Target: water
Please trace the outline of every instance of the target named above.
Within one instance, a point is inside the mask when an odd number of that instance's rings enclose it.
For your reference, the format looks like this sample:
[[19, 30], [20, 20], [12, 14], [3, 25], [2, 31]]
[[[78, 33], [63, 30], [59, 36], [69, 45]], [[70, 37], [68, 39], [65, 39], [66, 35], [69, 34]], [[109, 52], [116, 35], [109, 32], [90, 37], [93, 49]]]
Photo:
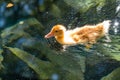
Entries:
[[[1, 34], [0, 41], [1, 41], [0, 46], [0, 79], [3, 80], [50, 80], [48, 79], [55, 80], [108, 80], [112, 75], [117, 76], [110, 79], [112, 80], [119, 80], [120, 78], [118, 75], [120, 71], [117, 72], [116, 70], [119, 70], [120, 64], [120, 27], [120, 2], [117, 0], [108, 0], [110, 1], [102, 0], [95, 1], [93, 0], [77, 0], [73, 2], [69, 0], [56, 0], [58, 1], [52, 0], [13, 0], [9, 2], [14, 5], [10, 7], [6, 7], [8, 2], [4, 1], [0, 1], [0, 36]], [[95, 24], [105, 20], [110, 20], [112, 21], [110, 29], [109, 36], [112, 42], [106, 42], [104, 37], [101, 39], [89, 49], [86, 49], [84, 45], [69, 46], [64, 51], [62, 46], [54, 39], [56, 38], [46, 39], [44, 37], [44, 35], [47, 34], [54, 25], [59, 24], [65, 25], [67, 29], [71, 29], [82, 26], [86, 24]]]

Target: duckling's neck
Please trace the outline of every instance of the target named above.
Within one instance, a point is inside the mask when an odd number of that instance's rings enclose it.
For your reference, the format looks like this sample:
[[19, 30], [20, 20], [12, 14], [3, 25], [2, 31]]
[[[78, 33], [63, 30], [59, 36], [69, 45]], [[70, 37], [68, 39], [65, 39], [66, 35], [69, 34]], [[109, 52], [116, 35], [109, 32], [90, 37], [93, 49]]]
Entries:
[[64, 45], [65, 43], [64, 39], [65, 37], [64, 33], [63, 35], [59, 36], [55, 36], [56, 39], [59, 43]]
[[65, 33], [59, 36], [55, 36], [56, 39], [60, 44], [65, 45], [73, 45], [77, 43], [71, 38], [70, 34], [65, 32]]

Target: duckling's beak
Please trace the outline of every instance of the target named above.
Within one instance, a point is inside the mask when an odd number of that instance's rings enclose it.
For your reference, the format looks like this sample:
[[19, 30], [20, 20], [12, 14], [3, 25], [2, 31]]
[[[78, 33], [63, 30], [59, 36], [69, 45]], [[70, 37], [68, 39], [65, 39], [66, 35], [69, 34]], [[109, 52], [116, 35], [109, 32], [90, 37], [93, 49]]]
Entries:
[[49, 38], [54, 36], [55, 35], [51, 32], [50, 32], [44, 36], [46, 37], [44, 38]]

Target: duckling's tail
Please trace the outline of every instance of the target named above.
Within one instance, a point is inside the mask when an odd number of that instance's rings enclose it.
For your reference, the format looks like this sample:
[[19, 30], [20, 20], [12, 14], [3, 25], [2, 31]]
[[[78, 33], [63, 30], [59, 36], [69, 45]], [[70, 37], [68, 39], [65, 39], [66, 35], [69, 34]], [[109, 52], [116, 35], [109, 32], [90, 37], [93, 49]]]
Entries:
[[109, 29], [111, 24], [111, 20], [106, 20], [101, 23], [103, 23], [104, 33], [107, 34], [109, 33]]

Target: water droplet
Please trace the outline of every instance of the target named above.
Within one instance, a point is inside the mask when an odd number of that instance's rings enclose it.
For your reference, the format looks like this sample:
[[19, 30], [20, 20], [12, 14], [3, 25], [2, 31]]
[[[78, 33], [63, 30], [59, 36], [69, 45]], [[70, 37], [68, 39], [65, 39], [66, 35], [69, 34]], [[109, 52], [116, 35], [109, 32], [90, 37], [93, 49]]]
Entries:
[[117, 26], [119, 25], [119, 22], [115, 21], [114, 25]]
[[53, 74], [52, 76], [52, 80], [58, 80], [59, 78], [58, 74]]
[[19, 24], [23, 24], [24, 22], [25, 21], [20, 21]]

